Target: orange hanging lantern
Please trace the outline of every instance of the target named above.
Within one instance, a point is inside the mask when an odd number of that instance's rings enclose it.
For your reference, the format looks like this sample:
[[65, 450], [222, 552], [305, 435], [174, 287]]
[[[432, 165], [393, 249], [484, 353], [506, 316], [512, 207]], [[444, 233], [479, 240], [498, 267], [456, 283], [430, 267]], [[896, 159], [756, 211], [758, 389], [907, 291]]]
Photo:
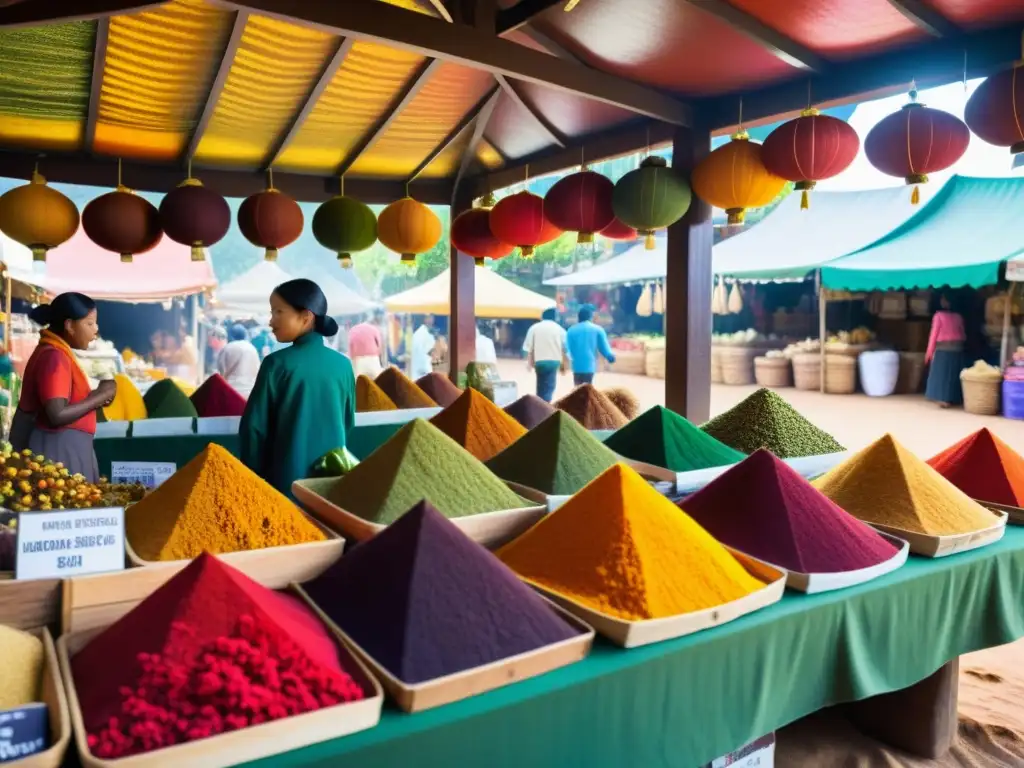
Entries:
[[693, 172], [691, 181], [693, 190], [706, 203], [726, 211], [729, 224], [743, 224], [746, 209], [762, 207], [772, 202], [784, 188], [786, 180], [770, 172], [763, 162], [762, 145], [750, 140], [746, 131], [742, 129], [731, 137], [731, 141], [712, 152], [697, 165]]
[[562, 234], [562, 230], [549, 221], [546, 215], [544, 199], [526, 190], [508, 196], [499, 201], [490, 212], [490, 228], [495, 237], [500, 241], [514, 244], [519, 247], [523, 258], [532, 258], [535, 247], [552, 241]]
[[46, 179], [35, 170], [29, 184], [16, 187], [0, 196], [0, 231], [13, 240], [29, 248], [32, 252], [34, 261], [45, 261], [47, 251], [60, 245], [70, 239], [78, 229], [80, 218], [79, 213], [74, 203], [61, 193], [47, 185]]
[[430, 250], [441, 240], [442, 226], [440, 219], [425, 205], [407, 196], [385, 207], [378, 217], [377, 239], [389, 249], [401, 254], [401, 262], [409, 266], [415, 265], [416, 255]]

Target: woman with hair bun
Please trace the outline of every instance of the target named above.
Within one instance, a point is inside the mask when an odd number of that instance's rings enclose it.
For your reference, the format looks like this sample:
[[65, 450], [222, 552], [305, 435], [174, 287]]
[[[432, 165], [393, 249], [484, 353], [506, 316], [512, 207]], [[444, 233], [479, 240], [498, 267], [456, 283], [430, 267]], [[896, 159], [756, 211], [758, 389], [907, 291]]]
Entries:
[[27, 363], [17, 410], [11, 428], [10, 440], [16, 450], [29, 449], [55, 462], [61, 462], [73, 474], [82, 474], [89, 482], [97, 482], [99, 475], [93, 444], [97, 421], [96, 411], [110, 404], [116, 392], [114, 380], [101, 381], [96, 390], [91, 390], [88, 379], [78, 362], [74, 350], [85, 350], [98, 334], [96, 302], [81, 293], [59, 294], [49, 305], [41, 305], [31, 310], [30, 318], [42, 327], [40, 342]]
[[352, 365], [348, 358], [325, 346], [324, 339], [338, 333], [338, 323], [328, 315], [327, 301], [321, 289], [311, 280], [297, 279], [280, 284], [270, 296], [271, 317], [270, 327], [277, 340], [290, 346], [270, 354], [262, 363], [242, 418], [240, 427], [241, 459], [251, 469], [281, 492], [290, 495], [293, 481], [311, 476], [312, 463], [328, 451], [345, 446], [347, 432], [354, 426], [355, 406], [355, 382]]

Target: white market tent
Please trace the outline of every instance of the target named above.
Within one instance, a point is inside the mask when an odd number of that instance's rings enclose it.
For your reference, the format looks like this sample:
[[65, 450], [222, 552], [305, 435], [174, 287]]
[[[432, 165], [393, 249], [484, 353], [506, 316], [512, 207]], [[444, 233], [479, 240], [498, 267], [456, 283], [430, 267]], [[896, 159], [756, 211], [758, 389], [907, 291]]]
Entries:
[[[477, 317], [497, 319], [526, 319], [539, 318], [544, 310], [555, 306], [554, 300], [524, 288], [485, 268], [477, 268], [475, 272], [475, 313]], [[450, 284], [449, 269], [421, 285], [385, 299], [384, 306], [390, 312], [401, 313], [449, 315], [450, 309]]]
[[[216, 308], [218, 312], [263, 316], [269, 314], [268, 304], [270, 295], [278, 285], [295, 278], [273, 262], [261, 261], [253, 268], [222, 286], [216, 293]], [[315, 281], [323, 291], [327, 299], [328, 311], [331, 316], [340, 316], [366, 313], [378, 306], [373, 302], [359, 295], [332, 277], [323, 275], [317, 277]]]
[[618, 256], [580, 272], [563, 275], [545, 281], [545, 285], [556, 286], [582, 286], [609, 285], [640, 282], [663, 279], [666, 275], [667, 267], [667, 238], [657, 237], [654, 250], [646, 250], [644, 242], [639, 242]]

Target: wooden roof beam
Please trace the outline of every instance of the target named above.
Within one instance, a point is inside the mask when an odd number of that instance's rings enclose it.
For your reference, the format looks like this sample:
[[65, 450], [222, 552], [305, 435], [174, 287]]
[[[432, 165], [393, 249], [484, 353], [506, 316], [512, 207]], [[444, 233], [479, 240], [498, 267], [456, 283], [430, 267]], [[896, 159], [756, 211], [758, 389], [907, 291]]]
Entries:
[[495, 75], [500, 87], [511, 100], [523, 111], [532, 117], [535, 122], [547, 136], [553, 144], [563, 148], [568, 144], [568, 139], [537, 110], [527, 103], [510, 82], [503, 75]]
[[155, 2], [146, 2], [142, 0], [49, 0], [45, 2], [36, 0], [16, 3], [0, 7], [0, 28], [13, 28], [35, 26], [52, 23], [62, 23], [96, 19], [114, 15], [131, 14], [153, 9], [164, 4], [166, 0]]
[[251, 11], [284, 21], [300, 24], [336, 35], [370, 41], [552, 88], [605, 103], [648, 117], [683, 126], [690, 125], [692, 115], [689, 107], [672, 96], [613, 74], [602, 72], [568, 61], [552, 67], [551, 56], [482, 31], [420, 14], [415, 14], [383, 2], [360, 0], [330, 3], [316, 0], [219, 0], [219, 5]]
[[394, 99], [388, 110], [366, 134], [363, 138], [341, 163], [336, 172], [336, 176], [344, 176], [364, 152], [380, 139], [392, 123], [422, 89], [439, 67], [442, 62], [437, 59], [428, 59]]
[[960, 34], [962, 31], [955, 24], [933, 8], [920, 0], [889, 0], [890, 4], [905, 17], [926, 33], [936, 37], [942, 37]]
[[495, 85], [480, 101], [471, 108], [455, 127], [426, 157], [407, 179], [407, 183], [411, 183], [453, 143], [475, 120], [478, 124], [485, 111], [488, 119], [500, 93], [499, 85]]
[[827, 67], [826, 62], [812, 51], [768, 26], [752, 15], [732, 5], [726, 0], [685, 0], [691, 5], [713, 16], [760, 45], [776, 57], [793, 67], [809, 72], [823, 72]]
[[476, 121], [470, 141], [465, 150], [460, 161], [460, 165], [454, 180], [452, 193], [453, 203], [458, 190], [460, 182], [466, 174], [480, 144], [501, 94], [500, 86], [491, 93], [484, 103], [482, 108], [477, 116]]
[[453, 21], [452, 16], [443, 0], [428, 0], [429, 5], [435, 10], [439, 17], [450, 23]]
[[236, 12], [231, 33], [220, 62], [217, 73], [210, 88], [201, 113], [186, 149], [184, 160], [190, 160], [194, 156], [211, 119], [220, 96], [223, 91], [249, 17], [248, 12], [241, 10]]
[[521, 0], [513, 6], [501, 10], [497, 13], [496, 26], [496, 32], [500, 35], [523, 27], [553, 7], [565, 4], [565, 0]]
[[102, 84], [107, 45], [109, 37], [110, 18], [106, 17], [98, 20], [97, 24], [91, 75], [90, 96], [83, 140], [83, 149], [87, 152], [93, 152], [102, 88]]
[[355, 41], [350, 38], [343, 38], [339, 42], [333, 55], [329, 58], [317, 80], [307, 94], [300, 109], [276, 142], [263, 166], [265, 170], [270, 168], [276, 163], [292, 140], [296, 137], [328, 86], [340, 69], [353, 46]]

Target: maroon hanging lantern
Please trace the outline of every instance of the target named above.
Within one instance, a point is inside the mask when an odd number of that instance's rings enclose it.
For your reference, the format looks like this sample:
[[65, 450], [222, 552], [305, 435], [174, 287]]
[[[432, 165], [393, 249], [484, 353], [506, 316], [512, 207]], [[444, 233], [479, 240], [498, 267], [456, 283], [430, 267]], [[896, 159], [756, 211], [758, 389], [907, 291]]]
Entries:
[[639, 235], [636, 229], [623, 223], [616, 217], [610, 224], [600, 231], [600, 235], [608, 239], [619, 241], [631, 241], [637, 239]]
[[981, 83], [971, 96], [965, 107], [965, 121], [972, 132], [984, 141], [995, 146], [1009, 147], [1011, 154], [1024, 153], [1024, 62], [1018, 62], [1013, 68], [994, 74]]
[[237, 216], [239, 228], [248, 241], [254, 245], [265, 249], [265, 260], [276, 262], [279, 250], [295, 241], [301, 234], [304, 224], [304, 218], [300, 207], [294, 199], [274, 188], [271, 180], [271, 186], [264, 190], [246, 198], [240, 206]]
[[585, 169], [567, 176], [555, 183], [545, 196], [545, 213], [549, 221], [561, 230], [578, 232], [577, 243], [593, 243], [594, 234], [611, 224], [615, 217], [612, 204], [614, 185], [610, 179], [598, 173]]
[[82, 213], [81, 220], [83, 229], [90, 240], [103, 249], [119, 254], [122, 262], [131, 263], [134, 255], [143, 254], [156, 246], [163, 237], [159, 213], [155, 206], [120, 183], [116, 190], [100, 196], [89, 202]]
[[483, 266], [486, 258], [495, 260], [507, 256], [515, 249], [516, 245], [503, 242], [493, 235], [490, 226], [490, 213], [494, 203], [494, 196], [489, 194], [484, 200], [482, 206], [465, 211], [455, 218], [451, 224], [450, 235], [451, 243], [461, 252], [473, 257], [477, 266]]
[[203, 186], [200, 181], [190, 175], [162, 199], [159, 210], [161, 224], [166, 235], [173, 241], [191, 247], [191, 261], [203, 261], [205, 257], [204, 249], [216, 244], [225, 236], [230, 227], [231, 215], [229, 206], [221, 195]]
[[762, 145], [762, 159], [766, 168], [775, 175], [795, 183], [795, 189], [802, 192], [801, 209], [809, 208], [808, 193], [819, 181], [834, 177], [849, 167], [855, 159], [860, 146], [860, 140], [855, 130], [846, 122], [837, 118], [820, 114], [818, 110], [809, 107], [799, 117], [784, 123], [771, 132]]
[[928, 181], [928, 174], [947, 169], [956, 163], [966, 152], [970, 139], [970, 131], [965, 123], [950, 113], [927, 107], [916, 101], [917, 93], [913, 89], [910, 93], [911, 101], [899, 111], [886, 117], [872, 128], [865, 141], [864, 148], [869, 161], [875, 168], [887, 175], [904, 178], [907, 184], [914, 184], [911, 201], [914, 205], [919, 202], [919, 185]]

